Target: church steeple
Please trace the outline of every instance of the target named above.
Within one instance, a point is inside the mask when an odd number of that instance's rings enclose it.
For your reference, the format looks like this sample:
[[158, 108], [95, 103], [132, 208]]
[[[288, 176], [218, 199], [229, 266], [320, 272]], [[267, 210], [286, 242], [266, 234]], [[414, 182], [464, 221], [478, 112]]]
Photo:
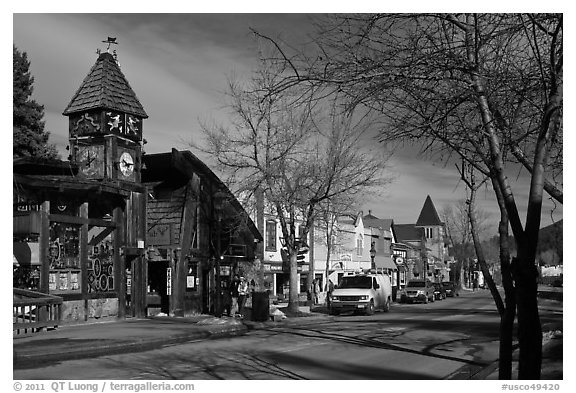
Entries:
[[434, 205], [430, 196], [428, 195], [426, 199], [420, 214], [416, 223], [416, 226], [441, 226], [442, 224], [436, 209]]

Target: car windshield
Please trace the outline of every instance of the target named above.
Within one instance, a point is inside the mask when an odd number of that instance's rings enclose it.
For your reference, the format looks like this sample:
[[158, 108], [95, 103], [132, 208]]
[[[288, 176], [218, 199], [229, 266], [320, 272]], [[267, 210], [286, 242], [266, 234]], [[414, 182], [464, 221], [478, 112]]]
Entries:
[[363, 276], [351, 276], [349, 277], [343, 277], [338, 288], [350, 288], [371, 289], [372, 287], [372, 281], [371, 277]]
[[423, 281], [410, 281], [409, 283], [408, 281], [407, 287], [425, 287], [425, 282]]
[[454, 286], [454, 284], [450, 282], [445, 282], [442, 284], [445, 288], [450, 289], [452, 289]]
[[434, 285], [435, 289], [439, 289], [441, 288], [441, 284], [439, 283], [434, 283]]

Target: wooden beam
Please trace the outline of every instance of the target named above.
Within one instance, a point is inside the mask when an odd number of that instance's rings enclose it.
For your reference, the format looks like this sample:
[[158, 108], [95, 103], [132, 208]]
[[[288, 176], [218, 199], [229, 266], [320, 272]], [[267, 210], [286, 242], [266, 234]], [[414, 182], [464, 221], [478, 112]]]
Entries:
[[[87, 267], [88, 263], [88, 215], [88, 202], [83, 202], [79, 208], [79, 218], [84, 220], [80, 229], [79, 244], [79, 256], [81, 272], [81, 291], [83, 299], [86, 299], [88, 292], [88, 271]], [[89, 311], [87, 301], [85, 301], [84, 320], [87, 321]]]
[[126, 306], [126, 288], [125, 265], [125, 257], [120, 256], [120, 249], [124, 242], [125, 237], [123, 232], [124, 230], [124, 213], [120, 207], [116, 207], [113, 211], [113, 220], [116, 224], [116, 226], [113, 238], [113, 247], [114, 253], [113, 257], [114, 275], [114, 288], [118, 297], [118, 318], [125, 318]]
[[40, 218], [41, 226], [39, 238], [39, 259], [41, 264], [40, 281], [40, 292], [49, 293], [49, 274], [50, 270], [49, 251], [50, 223], [49, 219], [50, 201], [47, 200], [42, 202], [40, 209]]

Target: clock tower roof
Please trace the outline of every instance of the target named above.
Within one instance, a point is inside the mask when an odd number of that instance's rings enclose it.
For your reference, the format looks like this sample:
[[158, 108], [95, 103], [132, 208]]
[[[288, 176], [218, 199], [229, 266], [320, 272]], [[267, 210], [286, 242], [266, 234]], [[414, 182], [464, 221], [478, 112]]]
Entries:
[[114, 56], [107, 52], [100, 54], [96, 62], [88, 74], [64, 111], [62, 115], [67, 115], [88, 110], [99, 108], [118, 111], [138, 116], [144, 118], [148, 117], [145, 111], [121, 70]]

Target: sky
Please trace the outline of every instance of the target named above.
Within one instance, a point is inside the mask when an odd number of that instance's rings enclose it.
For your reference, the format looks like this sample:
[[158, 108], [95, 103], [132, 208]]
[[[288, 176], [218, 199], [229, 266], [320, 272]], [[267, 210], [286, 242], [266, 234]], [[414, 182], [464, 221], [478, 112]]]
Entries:
[[[226, 122], [227, 112], [223, 109], [227, 78], [233, 76], [246, 79], [257, 64], [257, 45], [250, 33], [250, 27], [297, 44], [305, 42], [312, 31], [309, 15], [301, 14], [134, 14], [130, 13], [112, 14], [79, 13], [69, 14], [44, 13], [13, 13], [13, 42], [19, 50], [27, 53], [35, 80], [33, 98], [45, 107], [46, 130], [51, 131], [51, 142], [56, 144], [64, 159], [67, 155], [66, 149], [68, 130], [67, 118], [61, 114], [97, 59], [96, 49], [106, 50], [106, 45], [102, 41], [109, 37], [116, 37], [119, 45], [114, 46], [123, 72], [149, 116], [144, 122], [143, 131], [148, 144], [144, 146], [147, 153], [167, 152], [173, 147], [181, 150], [190, 148], [187, 141], [197, 141], [200, 136], [199, 121]], [[369, 210], [380, 218], [392, 218], [395, 223], [415, 223], [426, 198], [430, 195], [439, 213], [445, 206], [452, 205], [465, 197], [464, 185], [460, 183], [456, 169], [419, 157], [417, 147], [396, 149], [390, 161], [390, 173], [395, 180], [382, 191], [378, 199], [364, 205], [363, 212], [367, 215]], [[481, 190], [478, 196], [479, 207], [488, 213], [491, 226], [486, 236], [496, 235], [499, 215], [492, 189]], [[525, 217], [529, 185], [524, 173], [510, 173], [521, 217]], [[552, 202], [545, 198], [541, 224], [546, 225], [551, 223]], [[560, 204], [552, 214], [554, 222], [562, 219], [563, 210]]]

